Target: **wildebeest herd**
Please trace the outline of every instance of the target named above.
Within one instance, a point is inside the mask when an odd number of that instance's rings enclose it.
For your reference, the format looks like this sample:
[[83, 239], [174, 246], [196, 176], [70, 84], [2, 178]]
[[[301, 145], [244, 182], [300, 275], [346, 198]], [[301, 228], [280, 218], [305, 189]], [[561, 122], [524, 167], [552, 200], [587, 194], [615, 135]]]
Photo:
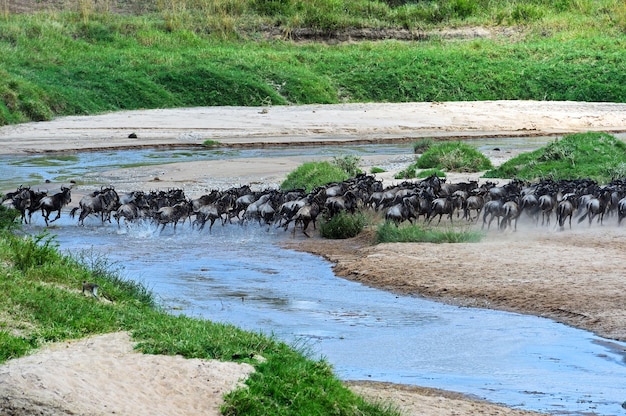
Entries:
[[[435, 219], [440, 223], [444, 217], [453, 224], [457, 220], [473, 223], [480, 222], [483, 229], [490, 229], [495, 220], [494, 230], [517, 229], [517, 221], [523, 214], [531, 219], [535, 225], [571, 228], [572, 221], [602, 224], [610, 216], [616, 216], [618, 226], [626, 215], [626, 179], [613, 180], [610, 184], [600, 185], [591, 179], [561, 180], [543, 180], [533, 183], [520, 180], [512, 180], [503, 185], [488, 181], [481, 184], [477, 181], [452, 183], [434, 176], [415, 181], [405, 181], [399, 184], [386, 186], [372, 175], [360, 174], [350, 179], [318, 187], [309, 192], [302, 189], [288, 190], [270, 189], [254, 191], [247, 185], [221, 190], [213, 190], [197, 198], [188, 198], [182, 189], [151, 191], [134, 191], [120, 194], [112, 187], [103, 187], [83, 197], [69, 212], [73, 219], [78, 213], [78, 224], [82, 225], [87, 217], [96, 215], [101, 223], [116, 221], [119, 227], [122, 221], [127, 224], [140, 220], [148, 220], [158, 225], [162, 231], [169, 224], [175, 229], [179, 223], [187, 222], [194, 228], [202, 230], [208, 222], [210, 231], [217, 220], [223, 225], [257, 223], [261, 226], [299, 229], [306, 235], [310, 224], [315, 228], [320, 214], [328, 219], [342, 212], [354, 213], [358, 210], [371, 210], [397, 225], [407, 221], [413, 223], [422, 219], [429, 224]], [[59, 218], [63, 209], [71, 203], [71, 187], [62, 187], [60, 192], [50, 195], [44, 191], [34, 190], [27, 186], [21, 186], [3, 197], [3, 203], [9, 203], [18, 210], [24, 223], [31, 223], [33, 212], [40, 212], [47, 226]], [[50, 220], [51, 213], [57, 214]]]

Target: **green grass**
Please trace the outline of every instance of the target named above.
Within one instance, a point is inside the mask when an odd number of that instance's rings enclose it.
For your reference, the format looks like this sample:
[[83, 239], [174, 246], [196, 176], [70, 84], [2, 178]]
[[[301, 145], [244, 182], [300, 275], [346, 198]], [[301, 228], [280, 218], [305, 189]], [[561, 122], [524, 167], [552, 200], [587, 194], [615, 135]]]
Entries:
[[471, 146], [465, 143], [459, 142], [446, 142], [433, 145], [420, 156], [416, 163], [416, 167], [422, 169], [433, 169], [458, 172], [477, 172], [489, 169], [493, 167], [488, 158]]
[[[233, 326], [185, 316], [175, 316], [167, 313], [158, 306], [153, 295], [140, 284], [122, 279], [115, 271], [115, 266], [89, 252], [75, 258], [61, 254], [50, 236], [25, 237], [2, 230], [0, 234], [0, 343], [0, 362], [22, 356], [46, 343], [123, 330], [131, 333], [141, 352], [155, 354], [180, 355], [185, 357], [247, 362], [255, 366], [256, 372], [246, 381], [245, 386], [228, 394], [222, 409], [225, 414], [265, 415], [270, 414], [299, 415], [308, 414], [383, 415], [399, 415], [396, 411], [385, 406], [368, 403], [348, 390], [333, 374], [331, 366], [325, 360], [315, 360], [302, 346], [290, 346], [265, 334], [241, 330]], [[82, 280], [93, 281], [100, 285], [100, 295], [111, 302], [98, 301], [80, 293]], [[0, 214], [8, 212], [2, 207]]]
[[[605, 0], [605, 13], [593, 8], [587, 12], [599, 19], [597, 23], [571, 6], [557, 13], [547, 2], [535, 5], [545, 10], [540, 21], [532, 20], [523, 33], [512, 39], [478, 39], [461, 41], [436, 39], [418, 42], [390, 41], [329, 44], [263, 40], [259, 28], [272, 26], [307, 27], [343, 26], [380, 28], [385, 27], [402, 28], [404, 24], [393, 19], [379, 20], [377, 13], [386, 8], [394, 15], [417, 13], [409, 9], [429, 9], [437, 4], [429, 2], [391, 8], [381, 3], [362, 1], [352, 3], [321, 1], [315, 2], [289, 3], [290, 17], [256, 15], [259, 3], [233, 7], [236, 36], [218, 36], [204, 20], [209, 15], [192, 6], [177, 13], [165, 12], [140, 16], [93, 13], [86, 20], [70, 12], [29, 15], [6, 15], [0, 18], [0, 125], [36, 120], [47, 120], [59, 115], [81, 115], [128, 109], [204, 106], [259, 106], [322, 103], [362, 102], [450, 101], [517, 99], [626, 102], [626, 76], [622, 67], [626, 59], [626, 38], [617, 13], [626, 7]], [[461, 26], [481, 24], [508, 24], [512, 12], [507, 1], [489, 5], [470, 0], [462, 1], [446, 3], [454, 10], [460, 3], [475, 4], [474, 12], [453, 24]], [[314, 13], [361, 13], [357, 21], [335, 15], [310, 19]], [[410, 21], [421, 28], [419, 12]], [[452, 24], [447, 17], [437, 24]], [[170, 24], [176, 17], [182, 25]], [[315, 9], [302, 12], [299, 7]]]
[[364, 214], [357, 212], [354, 214], [342, 211], [330, 218], [322, 218], [319, 226], [320, 234], [322, 237], [330, 239], [343, 239], [355, 237], [362, 232], [364, 228], [368, 223], [368, 219]]
[[288, 174], [286, 178], [280, 186], [282, 190], [297, 189], [305, 189], [306, 192], [311, 192], [314, 188], [334, 182], [341, 182], [351, 177], [343, 168], [332, 162], [326, 161], [321, 162], [306, 162], [293, 171]]
[[524, 153], [485, 173], [484, 178], [514, 178], [532, 181], [543, 179], [562, 180], [590, 178], [600, 183], [607, 183], [616, 178], [622, 178], [626, 176], [626, 144], [611, 135], [604, 133], [591, 132], [568, 135], [532, 152]]
[[375, 242], [378, 243], [403, 242], [447, 243], [452, 243], [479, 242], [483, 238], [483, 234], [477, 231], [469, 229], [442, 228], [440, 227], [425, 227], [418, 225], [403, 225], [399, 227], [389, 221], [385, 221], [377, 226]]

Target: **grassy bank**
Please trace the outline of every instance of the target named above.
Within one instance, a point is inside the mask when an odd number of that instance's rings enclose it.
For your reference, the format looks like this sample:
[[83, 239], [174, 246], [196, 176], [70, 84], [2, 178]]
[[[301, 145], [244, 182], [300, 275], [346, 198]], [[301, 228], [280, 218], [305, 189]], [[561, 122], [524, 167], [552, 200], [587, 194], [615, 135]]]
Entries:
[[[594, 7], [583, 8], [583, 1], [556, 9], [547, 2], [528, 2], [525, 15], [519, 3], [513, 11], [509, 2], [456, 1], [441, 19], [421, 15], [414, 10], [434, 5], [428, 2], [398, 6], [369, 1], [356, 2], [246, 2], [231, 5], [232, 11], [210, 14], [220, 3], [198, 7], [180, 0], [176, 10], [163, 7], [143, 15], [123, 15], [79, 9], [80, 3], [64, 12], [29, 14], [5, 14], [0, 20], [0, 125], [33, 120], [46, 120], [58, 115], [81, 115], [126, 109], [229, 105], [256, 106], [319, 103], [366, 102], [453, 101], [512, 99], [626, 102], [626, 74], [621, 66], [626, 60], [626, 6], [615, 1], [593, 2]], [[302, 27], [327, 33], [335, 29], [406, 30], [438, 30], [452, 25], [461, 27], [479, 24], [504, 33], [504, 25], [515, 24], [512, 36], [455, 40], [434, 36], [422, 41], [387, 41], [332, 44], [265, 39], [267, 28], [277, 27], [286, 33]], [[227, 35], [215, 29], [216, 21], [233, 26]], [[401, 10], [414, 15], [408, 24], [397, 17]], [[264, 10], [271, 5], [284, 5], [284, 10]], [[459, 13], [460, 4], [468, 4], [468, 13]], [[312, 3], [318, 16], [317, 20], [308, 8]]]
[[[310, 359], [304, 350], [300, 351], [265, 335], [241, 330], [233, 326], [182, 316], [167, 314], [159, 308], [150, 292], [139, 284], [120, 278], [114, 266], [88, 252], [71, 257], [61, 254], [50, 236], [24, 237], [3, 230], [0, 234], [0, 289], [3, 295], [0, 301], [0, 362], [23, 355], [45, 343], [122, 330], [129, 331], [143, 352], [156, 354], [179, 355], [186, 357], [250, 362], [257, 370], [246, 383], [247, 387], [229, 394], [223, 410], [225, 414], [265, 415], [270, 414], [291, 414], [392, 415], [397, 414], [386, 408], [369, 404], [353, 394], [333, 375], [331, 366], [326, 361]], [[98, 301], [81, 293], [83, 279], [100, 285], [99, 295], [106, 300]], [[7, 210], [1, 208], [0, 218], [8, 221]], [[262, 357], [267, 360], [262, 362], [251, 357]]]

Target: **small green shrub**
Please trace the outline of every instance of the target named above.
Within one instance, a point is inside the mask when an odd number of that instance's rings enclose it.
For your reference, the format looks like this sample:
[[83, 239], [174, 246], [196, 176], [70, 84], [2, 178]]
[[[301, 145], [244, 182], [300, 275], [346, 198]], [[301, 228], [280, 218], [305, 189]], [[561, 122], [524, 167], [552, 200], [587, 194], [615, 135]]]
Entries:
[[48, 263], [56, 263], [63, 257], [58, 250], [58, 243], [54, 242], [54, 237], [45, 232], [36, 236], [30, 237], [24, 237], [14, 236], [10, 237], [10, 247], [15, 251], [14, 266], [19, 269], [25, 271], [31, 268], [36, 268]]
[[386, 170], [382, 168], [378, 167], [375, 166], [370, 169], [370, 172], [371, 174], [382, 173], [386, 172]]
[[408, 179], [415, 178], [417, 175], [417, 165], [418, 164], [415, 163], [411, 164], [406, 168], [398, 172], [394, 175], [394, 179]]
[[361, 163], [361, 159], [359, 156], [351, 155], [347, 155], [340, 157], [333, 157], [332, 163], [347, 173], [350, 178], [356, 176], [362, 172], [358, 165]]
[[322, 237], [330, 239], [343, 239], [355, 237], [361, 232], [367, 224], [367, 218], [361, 213], [352, 214], [345, 212], [341, 212], [328, 219], [322, 219], [319, 229]]
[[221, 146], [221, 144], [219, 141], [210, 139], [206, 139], [202, 144], [203, 147], [212, 148]]
[[287, 177], [280, 186], [282, 190], [299, 189], [304, 189], [308, 192], [317, 187], [333, 182], [340, 182], [349, 178], [349, 175], [340, 167], [327, 161], [321, 162], [308, 162], [303, 164], [293, 171], [288, 174]]
[[433, 146], [434, 142], [432, 139], [421, 139], [413, 143], [413, 149], [414, 153], [419, 154], [423, 153], [429, 149]]
[[447, 171], [464, 172], [476, 172], [490, 169], [493, 167], [489, 159], [477, 150], [469, 145], [461, 142], [447, 142], [434, 145], [423, 154], [416, 162], [417, 167], [421, 169], [438, 169]]

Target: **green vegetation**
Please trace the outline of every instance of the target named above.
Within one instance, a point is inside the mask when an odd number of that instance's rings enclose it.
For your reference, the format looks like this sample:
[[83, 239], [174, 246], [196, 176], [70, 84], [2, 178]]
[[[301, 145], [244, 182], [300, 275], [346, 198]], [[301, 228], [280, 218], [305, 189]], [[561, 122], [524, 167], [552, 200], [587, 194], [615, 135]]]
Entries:
[[419, 172], [416, 176], [418, 178], [427, 178], [434, 175], [441, 178], [445, 178], [446, 176], [445, 172], [442, 171], [438, 169], [426, 169], [424, 170]]
[[427, 139], [422, 139], [418, 140], [413, 143], [413, 149], [414, 153], [419, 154], [423, 153], [429, 149], [431, 149], [429, 148], [435, 144], [434, 140], [429, 138], [425, 138]]
[[415, 163], [413, 163], [409, 165], [404, 169], [399, 171], [394, 175], [394, 179], [408, 179], [417, 177], [417, 167]]
[[325, 238], [332, 239], [344, 239], [354, 237], [361, 233], [368, 222], [367, 216], [359, 212], [353, 214], [343, 211], [329, 218], [322, 218], [322, 219], [319, 225], [320, 235]]
[[540, 179], [551, 179], [556, 180], [589, 178], [601, 183], [608, 183], [613, 179], [626, 177], [626, 144], [611, 135], [604, 133], [589, 132], [569, 135], [554, 141], [535, 151], [522, 154], [485, 173], [484, 178], [514, 178], [532, 181], [536, 181]]
[[460, 230], [452, 228], [436, 228], [424, 227], [417, 225], [406, 225], [398, 227], [392, 222], [386, 221], [377, 226], [376, 237], [376, 243], [405, 242], [451, 243], [478, 242], [483, 238], [483, 234], [477, 231], [469, 229], [464, 229]]
[[348, 174], [349, 177], [353, 177], [364, 172], [358, 167], [361, 162], [361, 158], [359, 156], [349, 155], [338, 157], [333, 157], [332, 164], [338, 167]]
[[375, 166], [371, 168], [370, 171], [371, 174], [382, 173], [386, 172], [386, 170], [380, 167]]
[[221, 143], [218, 141], [217, 140], [207, 139], [202, 144], [203, 147], [212, 148], [221, 146]]
[[[223, 407], [224, 415], [244, 414], [251, 415], [282, 414], [287, 415], [320, 414], [369, 415], [398, 415], [395, 411], [383, 406], [369, 404], [346, 388], [332, 373], [332, 368], [325, 360], [312, 360], [302, 348], [293, 348], [266, 335], [241, 330], [231, 325], [219, 324], [199, 319], [168, 314], [157, 306], [152, 294], [139, 284], [121, 279], [106, 260], [95, 258], [88, 253], [82, 257], [74, 258], [60, 254], [53, 239], [48, 236], [24, 237], [2, 230], [0, 234], [0, 289], [3, 295], [0, 299], [0, 363], [23, 355], [45, 343], [122, 330], [130, 332], [142, 352], [154, 354], [179, 355], [186, 357], [249, 362], [257, 370], [246, 382], [246, 386], [229, 394]], [[111, 302], [99, 301], [82, 295], [80, 289], [83, 279], [100, 284], [100, 295]], [[0, 206], [0, 219], [9, 211]], [[253, 357], [264, 357], [260, 361]]]
[[432, 146], [422, 154], [416, 162], [417, 168], [424, 169], [435, 169], [459, 172], [477, 172], [489, 169], [493, 167], [489, 159], [477, 150], [469, 145], [461, 142], [444, 142]]
[[[116, 14], [100, 9], [100, 1], [74, 0], [66, 10], [50, 14], [0, 14], [0, 125], [33, 120], [47, 120], [58, 115], [81, 115], [128, 109], [226, 105], [261, 106], [311, 103], [445, 101], [517, 99], [625, 102], [626, 86], [622, 65], [626, 60], [626, 4], [617, 0], [537, 1], [520, 3], [506, 1], [469, 0], [421, 1], [417, 3], [331, 0], [269, 2], [254, 0], [223, 2], [204, 0], [180, 0], [169, 2], [128, 1], [147, 14]], [[423, 31], [479, 25], [490, 27], [515, 24], [512, 37], [458, 40], [432, 36], [422, 41], [388, 41], [331, 44], [292, 42], [288, 37], [302, 27], [328, 35], [331, 31], [370, 28], [369, 32], [410, 29]], [[276, 28], [283, 38], [267, 39], [269, 28]]]
[[280, 186], [282, 190], [297, 189], [305, 189], [306, 192], [311, 192], [314, 188], [334, 182], [340, 182], [345, 180], [354, 175], [350, 175], [345, 169], [354, 171], [358, 162], [358, 157], [353, 166], [353, 162], [337, 163], [345, 159], [336, 158], [331, 162], [327, 161], [317, 162], [308, 162], [303, 164], [293, 171], [288, 174], [285, 180]]

